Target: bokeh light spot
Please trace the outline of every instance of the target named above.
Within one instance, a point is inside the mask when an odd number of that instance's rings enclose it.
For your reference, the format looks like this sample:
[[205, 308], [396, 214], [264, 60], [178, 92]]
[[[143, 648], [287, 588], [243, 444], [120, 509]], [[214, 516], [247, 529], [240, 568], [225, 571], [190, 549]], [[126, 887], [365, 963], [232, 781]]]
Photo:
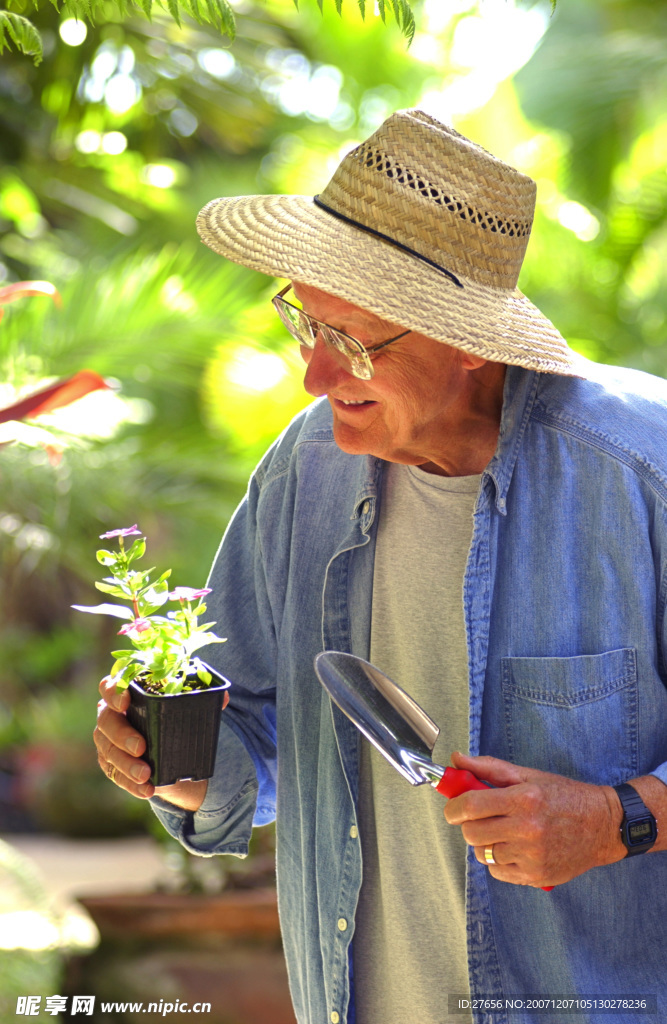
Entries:
[[69, 46], [74, 47], [81, 45], [85, 40], [87, 36], [87, 27], [85, 23], [75, 18], [69, 18], [60, 23], [59, 29], [59, 34], [65, 44]]

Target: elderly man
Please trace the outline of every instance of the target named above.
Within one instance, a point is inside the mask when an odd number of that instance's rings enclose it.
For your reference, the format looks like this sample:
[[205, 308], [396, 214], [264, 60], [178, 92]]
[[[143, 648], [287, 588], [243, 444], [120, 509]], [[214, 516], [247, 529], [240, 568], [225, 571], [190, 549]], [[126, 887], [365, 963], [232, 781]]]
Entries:
[[[572, 352], [554, 327], [516, 288], [534, 210], [535, 183], [423, 112], [399, 111], [344, 159], [320, 197], [251, 196], [213, 201], [199, 215], [202, 240], [223, 256], [292, 282], [273, 299], [278, 314], [302, 348], [306, 390], [318, 400], [290, 425], [261, 463], [227, 532], [212, 570], [210, 610], [230, 640], [207, 657], [234, 682], [221, 728], [215, 775], [208, 783], [185, 782], [154, 793], [139, 737], [124, 720], [125, 701], [106, 680], [96, 736], [101, 766], [128, 792], [148, 799], [170, 832], [197, 854], [246, 854], [251, 827], [277, 818], [277, 872], [280, 911], [293, 1000], [300, 1024], [442, 1024], [446, 1021], [530, 1022], [563, 1019], [597, 1022], [612, 1008], [615, 1020], [633, 1024], [661, 1001], [667, 1015], [665, 830], [656, 830], [667, 810], [667, 386], [654, 377], [589, 364]], [[321, 649], [349, 651], [371, 660], [406, 688], [442, 727], [435, 758], [469, 770], [493, 786], [443, 802], [429, 787], [412, 788], [365, 743], [320, 687], [312, 666]]]

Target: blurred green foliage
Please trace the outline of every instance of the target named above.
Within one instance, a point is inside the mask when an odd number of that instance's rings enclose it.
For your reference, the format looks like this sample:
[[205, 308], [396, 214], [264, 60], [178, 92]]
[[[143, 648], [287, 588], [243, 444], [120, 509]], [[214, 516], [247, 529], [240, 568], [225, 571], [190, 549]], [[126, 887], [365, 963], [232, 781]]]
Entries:
[[[55, 8], [60, 11], [63, 17], [99, 25], [111, 20], [124, 19], [128, 12], [135, 16], [144, 15], [150, 22], [156, 13], [170, 16], [179, 28], [187, 15], [200, 25], [212, 27], [233, 41], [236, 36], [236, 18], [234, 8], [244, 5], [228, 0], [183, 0], [156, 0], [157, 10], [153, 7], [153, 0], [115, 0], [115, 6], [107, 0], [59, 0], [51, 0]], [[33, 57], [35, 65], [41, 62], [44, 50], [42, 37], [31, 19], [25, 16], [39, 9], [38, 0], [14, 0], [13, 4], [20, 13], [0, 9], [0, 53], [12, 43], [20, 52]], [[392, 13], [410, 43], [414, 35], [415, 25], [414, 16], [408, 0], [374, 0], [375, 13], [385, 22], [387, 13]], [[365, 17], [367, 0], [356, 0], [361, 16]], [[337, 12], [341, 14], [343, 0], [334, 0]], [[317, 0], [318, 7], [323, 10], [324, 0]], [[299, 0], [293, 0], [294, 6], [299, 8]], [[83, 30], [77, 28], [75, 37]], [[281, 0], [287, 4], [291, 0]]]
[[[62, 312], [42, 298], [12, 305], [0, 327], [1, 380], [25, 389], [88, 366], [119, 384], [114, 396], [93, 396], [74, 427], [80, 438], [55, 466], [41, 448], [0, 448], [0, 744], [18, 750], [34, 728], [35, 705], [65, 690], [92, 728], [96, 682], [108, 669], [113, 633], [107, 623], [75, 623], [68, 605], [94, 598], [88, 560], [98, 533], [137, 522], [148, 537], [155, 563], [174, 566], [173, 583], [203, 584], [213, 552], [258, 456], [308, 398], [301, 391], [299, 361], [269, 305], [276, 283], [224, 262], [197, 242], [193, 224], [197, 210], [216, 195], [286, 191], [310, 194], [324, 186], [342, 151], [368, 135], [392, 110], [420, 104], [538, 180], [538, 209], [520, 286], [578, 349], [591, 357], [665, 373], [667, 166], [667, 8], [650, 0], [562, 0], [552, 15], [550, 3], [525, 0], [423, 0], [413, 5], [417, 29], [409, 50], [399, 27], [347, 3], [338, 17], [334, 4], [301, 3], [299, 11], [283, 0], [235, 0], [236, 39], [221, 38], [216, 28], [184, 17], [181, 28], [154, 9], [152, 20], [111, 7], [78, 45], [65, 45], [58, 32], [65, 17], [46, 4], [33, 15], [45, 45], [41, 65], [7, 50], [0, 58], [0, 280], [50, 279], [64, 295]], [[54, 714], [53, 733], [67, 726]]]
[[[63, 956], [58, 943], [61, 921], [60, 915], [46, 891], [43, 881], [38, 875], [29, 860], [8, 844], [0, 840], [0, 915], [6, 923], [2, 939], [4, 943], [0, 957], [0, 1024], [6, 1024], [15, 1018], [18, 999], [29, 993], [41, 997], [51, 996], [58, 991], [63, 976]], [[12, 942], [22, 930], [26, 930], [27, 921], [34, 937], [34, 949], [12, 948]]]

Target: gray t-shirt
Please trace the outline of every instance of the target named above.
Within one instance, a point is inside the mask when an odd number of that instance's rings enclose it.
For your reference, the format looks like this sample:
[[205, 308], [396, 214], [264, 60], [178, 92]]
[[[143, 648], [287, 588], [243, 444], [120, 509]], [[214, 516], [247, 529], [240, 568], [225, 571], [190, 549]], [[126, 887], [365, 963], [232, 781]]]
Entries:
[[[466, 947], [465, 902], [465, 843], [458, 827], [449, 826], [443, 817], [444, 801], [428, 784], [414, 788], [369, 744], [363, 743], [361, 764], [359, 814], [363, 861], [363, 881], [355, 923], [354, 962], [357, 1024], [448, 1024], [448, 994], [467, 994], [469, 990]], [[434, 748], [434, 760], [447, 766], [452, 750], [468, 750], [468, 670], [462, 594], [463, 577], [472, 536], [472, 516], [481, 477], [440, 477], [409, 466], [391, 464], [385, 469], [374, 571], [370, 660], [412, 695], [442, 730]], [[456, 1014], [450, 1021], [466, 1024], [466, 1015]]]

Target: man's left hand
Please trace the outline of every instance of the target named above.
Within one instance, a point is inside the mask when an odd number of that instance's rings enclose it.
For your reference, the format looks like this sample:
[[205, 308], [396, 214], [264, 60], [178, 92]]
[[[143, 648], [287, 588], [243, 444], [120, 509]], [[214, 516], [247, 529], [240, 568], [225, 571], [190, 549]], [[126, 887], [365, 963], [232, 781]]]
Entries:
[[453, 766], [471, 771], [474, 775], [498, 788], [468, 792], [448, 801], [443, 814], [451, 825], [460, 825], [465, 842], [474, 847], [476, 859], [485, 865], [484, 849], [492, 846], [496, 864], [488, 867], [495, 879], [516, 884], [540, 887], [562, 884], [594, 867], [619, 861], [625, 857], [626, 851], [620, 837], [622, 809], [617, 795], [611, 786], [600, 786], [572, 780], [566, 777], [516, 765], [493, 757], [470, 757], [457, 753], [452, 756]]

